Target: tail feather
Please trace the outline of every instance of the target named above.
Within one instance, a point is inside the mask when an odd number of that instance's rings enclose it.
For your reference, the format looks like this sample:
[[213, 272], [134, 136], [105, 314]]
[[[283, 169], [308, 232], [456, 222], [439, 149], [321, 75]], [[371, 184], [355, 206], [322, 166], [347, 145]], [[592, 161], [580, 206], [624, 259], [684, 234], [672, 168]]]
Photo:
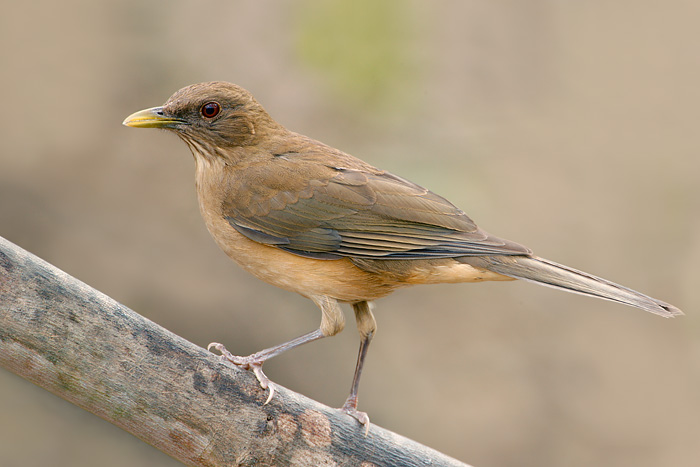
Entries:
[[566, 291], [613, 301], [636, 307], [667, 318], [682, 315], [681, 310], [669, 304], [599, 277], [541, 258], [533, 256], [485, 256], [481, 257], [459, 258], [459, 260], [503, 275], [532, 282]]

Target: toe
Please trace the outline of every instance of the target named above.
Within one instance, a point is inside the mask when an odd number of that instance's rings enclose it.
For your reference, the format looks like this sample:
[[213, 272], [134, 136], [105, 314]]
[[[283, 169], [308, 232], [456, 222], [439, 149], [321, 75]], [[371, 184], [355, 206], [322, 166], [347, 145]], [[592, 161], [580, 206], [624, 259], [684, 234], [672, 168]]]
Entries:
[[356, 419], [357, 421], [365, 427], [365, 437], [369, 433], [370, 421], [368, 414], [365, 412], [358, 411], [356, 408], [348, 407], [343, 407], [341, 410], [345, 413]]

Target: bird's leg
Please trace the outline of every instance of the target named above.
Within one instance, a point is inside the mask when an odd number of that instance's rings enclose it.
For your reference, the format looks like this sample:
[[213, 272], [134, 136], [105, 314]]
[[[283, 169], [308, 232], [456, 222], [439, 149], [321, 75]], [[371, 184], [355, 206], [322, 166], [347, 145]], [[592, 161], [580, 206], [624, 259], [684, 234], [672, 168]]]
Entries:
[[269, 388], [270, 392], [265, 403], [266, 404], [271, 400], [274, 394], [274, 386], [262, 370], [262, 366], [265, 361], [286, 351], [294, 348], [306, 343], [325, 337], [322, 333], [320, 329], [316, 330], [279, 345], [269, 348], [247, 356], [237, 356], [232, 354], [220, 343], [210, 343], [207, 350], [215, 349], [219, 351], [224, 359], [244, 369], [252, 371], [254, 373], [263, 389]]
[[282, 353], [304, 344], [310, 342], [339, 333], [344, 328], [344, 317], [337, 301], [327, 296], [310, 297], [322, 310], [322, 319], [320, 328], [289, 341], [247, 356], [237, 356], [230, 353], [223, 344], [214, 342], [208, 345], [208, 350], [215, 349], [219, 351], [224, 359], [244, 369], [253, 371], [263, 389], [271, 389], [265, 404], [271, 400], [274, 394], [274, 385], [262, 371], [262, 366], [265, 361]]
[[359, 383], [364, 363], [369, 345], [376, 331], [376, 321], [371, 310], [370, 302], [363, 301], [353, 304], [353, 305], [359, 333], [361, 337], [359, 353], [350, 393], [341, 410], [357, 419], [360, 423], [366, 427], [366, 434], [369, 429], [369, 416], [364, 412], [357, 411]]

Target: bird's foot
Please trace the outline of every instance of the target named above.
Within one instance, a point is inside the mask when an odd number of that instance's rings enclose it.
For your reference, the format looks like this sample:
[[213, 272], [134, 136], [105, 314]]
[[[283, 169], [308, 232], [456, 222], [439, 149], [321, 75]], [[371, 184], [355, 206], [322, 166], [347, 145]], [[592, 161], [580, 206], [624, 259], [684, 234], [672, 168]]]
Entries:
[[271, 401], [275, 391], [274, 383], [266, 376], [262, 370], [262, 366], [265, 360], [261, 360], [256, 353], [248, 356], [237, 356], [230, 353], [223, 344], [214, 342], [209, 344], [207, 348], [209, 350], [215, 349], [220, 352], [223, 360], [228, 361], [243, 369], [251, 371], [254, 373], [260, 384], [263, 389], [269, 389], [269, 394], [267, 399], [263, 405], [265, 405]]
[[350, 395], [343, 406], [340, 410], [354, 418], [361, 424], [365, 427], [365, 437], [368, 434], [370, 426], [370, 420], [368, 414], [357, 410], [357, 397]]

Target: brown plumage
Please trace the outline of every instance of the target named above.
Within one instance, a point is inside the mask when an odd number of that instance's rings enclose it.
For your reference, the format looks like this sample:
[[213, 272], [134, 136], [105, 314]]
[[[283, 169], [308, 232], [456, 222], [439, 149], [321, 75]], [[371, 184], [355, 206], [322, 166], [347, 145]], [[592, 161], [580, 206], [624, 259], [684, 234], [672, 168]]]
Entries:
[[213, 82], [188, 86], [175, 93], [163, 106], [131, 114], [123, 123], [128, 126], [164, 128], [175, 132], [191, 148], [196, 164], [196, 183], [200, 209], [210, 233], [225, 253], [253, 275], [276, 286], [299, 293], [315, 302], [323, 312], [319, 329], [284, 344], [244, 357], [233, 356], [220, 344], [212, 344], [231, 362], [254, 371], [263, 387], [274, 388], [262, 371], [264, 361], [298, 345], [341, 332], [345, 320], [337, 302], [352, 303], [361, 337], [360, 353], [351, 391], [343, 409], [367, 425], [367, 415], [357, 411], [357, 390], [366, 350], [377, 327], [368, 303], [401, 287], [418, 284], [522, 279], [572, 292], [615, 301], [667, 317], [683, 314], [675, 307], [609, 281], [532, 255], [528, 247], [484, 233], [461, 209], [428, 190], [317, 141], [290, 131], [274, 121], [249, 92], [231, 83]]

